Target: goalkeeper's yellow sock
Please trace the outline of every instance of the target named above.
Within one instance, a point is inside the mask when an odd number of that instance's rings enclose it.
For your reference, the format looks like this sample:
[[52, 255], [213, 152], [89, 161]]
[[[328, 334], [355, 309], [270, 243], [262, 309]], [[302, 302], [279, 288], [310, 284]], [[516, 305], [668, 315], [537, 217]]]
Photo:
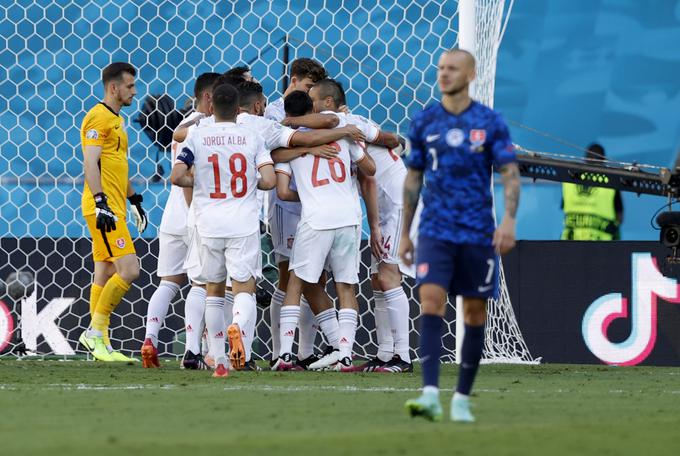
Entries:
[[110, 342], [108, 339], [108, 327], [110, 320], [110, 316], [113, 311], [120, 302], [125, 294], [130, 289], [130, 284], [125, 281], [116, 273], [108, 280], [101, 293], [92, 321], [92, 325], [93, 329], [100, 331], [103, 337], [106, 345], [110, 346]]
[[91, 285], [89, 302], [90, 314], [92, 320], [94, 318], [95, 310], [103, 289], [103, 287], [94, 283]]

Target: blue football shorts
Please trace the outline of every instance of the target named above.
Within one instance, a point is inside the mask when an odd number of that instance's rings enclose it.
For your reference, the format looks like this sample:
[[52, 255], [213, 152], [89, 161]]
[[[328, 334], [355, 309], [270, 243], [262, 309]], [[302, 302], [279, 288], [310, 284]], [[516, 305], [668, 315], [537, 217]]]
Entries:
[[427, 284], [438, 284], [452, 295], [475, 298], [496, 298], [498, 294], [498, 266], [499, 260], [492, 246], [453, 243], [419, 235], [416, 256], [416, 280], [418, 285]]

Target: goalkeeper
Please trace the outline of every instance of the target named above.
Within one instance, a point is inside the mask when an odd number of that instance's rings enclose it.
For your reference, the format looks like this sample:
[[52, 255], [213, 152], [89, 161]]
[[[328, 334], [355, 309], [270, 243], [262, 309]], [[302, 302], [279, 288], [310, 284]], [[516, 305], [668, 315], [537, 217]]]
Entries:
[[142, 196], [135, 193], [128, 176], [128, 139], [120, 109], [124, 106], [129, 106], [137, 92], [135, 85], [136, 69], [128, 63], [114, 62], [102, 70], [105, 98], [88, 111], [81, 126], [81, 138], [84, 160], [85, 183], [82, 198], [82, 211], [92, 238], [94, 269], [94, 279], [90, 291], [90, 304], [91, 326], [80, 336], [79, 341], [99, 361], [116, 361], [129, 362], [135, 360], [113, 350], [108, 336], [110, 316], [139, 274], [139, 263], [131, 237], [126, 224], [126, 197], [130, 201], [138, 232], [143, 232], [147, 224], [146, 214], [142, 208]]

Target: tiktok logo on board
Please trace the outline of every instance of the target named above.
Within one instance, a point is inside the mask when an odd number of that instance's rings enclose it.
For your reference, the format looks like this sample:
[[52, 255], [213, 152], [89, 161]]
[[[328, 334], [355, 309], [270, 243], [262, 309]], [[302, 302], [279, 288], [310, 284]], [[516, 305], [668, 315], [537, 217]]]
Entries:
[[[676, 280], [666, 277], [659, 271], [655, 260], [650, 253], [632, 253], [632, 301], [629, 306], [628, 300], [619, 293], [610, 293], [599, 298], [590, 305], [584, 316], [582, 324], [582, 332], [585, 343], [591, 352], [605, 363], [613, 365], [636, 365], [646, 359], [654, 347], [657, 335], [657, 297], [672, 303], [680, 303], [680, 291]], [[618, 343], [613, 343], [608, 339], [607, 332], [611, 323], [618, 318], [631, 318], [631, 333], [627, 339]]]

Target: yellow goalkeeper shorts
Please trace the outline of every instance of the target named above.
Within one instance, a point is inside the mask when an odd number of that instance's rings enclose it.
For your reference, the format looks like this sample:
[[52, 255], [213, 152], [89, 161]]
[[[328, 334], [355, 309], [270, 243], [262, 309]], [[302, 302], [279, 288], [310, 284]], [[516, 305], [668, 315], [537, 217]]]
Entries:
[[107, 233], [96, 228], [96, 215], [85, 215], [85, 218], [92, 238], [93, 256], [94, 262], [101, 261], [112, 262], [118, 258], [128, 254], [137, 254], [126, 224], [125, 218], [120, 218], [116, 223], [116, 229]]

